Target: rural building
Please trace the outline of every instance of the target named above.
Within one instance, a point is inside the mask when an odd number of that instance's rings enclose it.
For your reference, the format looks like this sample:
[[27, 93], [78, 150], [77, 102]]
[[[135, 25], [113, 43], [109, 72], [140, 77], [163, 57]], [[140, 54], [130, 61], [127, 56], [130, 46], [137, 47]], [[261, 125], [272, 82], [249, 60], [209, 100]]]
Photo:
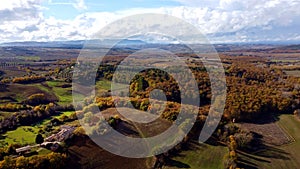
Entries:
[[23, 154], [28, 153], [30, 152], [32, 147], [28, 145], [28, 146], [23, 147], [15, 149], [17, 150], [15, 151], [19, 154]]
[[53, 134], [45, 139], [45, 142], [50, 142], [57, 141], [61, 142], [64, 141], [70, 137], [75, 129], [75, 127], [71, 126], [62, 126], [61, 129], [61, 131], [55, 134]]

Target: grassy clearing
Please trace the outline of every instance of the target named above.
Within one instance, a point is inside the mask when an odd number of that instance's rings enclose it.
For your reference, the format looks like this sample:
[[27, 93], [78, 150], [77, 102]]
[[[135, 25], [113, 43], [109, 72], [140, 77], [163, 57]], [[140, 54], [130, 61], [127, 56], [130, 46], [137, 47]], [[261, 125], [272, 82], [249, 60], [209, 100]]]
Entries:
[[37, 151], [39, 155], [45, 155], [50, 153], [53, 151], [43, 148], [39, 148], [35, 151]]
[[[242, 168], [257, 169], [255, 168], [273, 169], [294, 168], [298, 168], [300, 165], [300, 159], [299, 155], [300, 149], [300, 120], [295, 118], [293, 115], [281, 115], [276, 123], [287, 135], [295, 140], [294, 142], [281, 146], [267, 145], [266, 148], [250, 154], [242, 151], [238, 151], [239, 162]], [[192, 150], [184, 151], [174, 158], [174, 165], [165, 167], [166, 169], [185, 168], [206, 168], [208, 169], [223, 168], [223, 157], [227, 151], [226, 147], [217, 146], [213, 146], [205, 144], [199, 144], [190, 148]], [[263, 133], [267, 135], [269, 133]]]
[[294, 163], [298, 165], [296, 166], [300, 166], [300, 158], [299, 154], [300, 150], [300, 134], [299, 136], [300, 130], [300, 122], [295, 116], [291, 115], [281, 115], [280, 117], [279, 124], [290, 136], [294, 138], [295, 141], [289, 145], [283, 146], [282, 147], [286, 152], [290, 154], [291, 160]]
[[10, 99], [10, 102], [19, 102], [19, 103], [27, 99], [27, 97], [33, 94], [39, 93], [43, 93], [49, 98], [54, 99], [56, 98], [54, 94], [46, 87], [41, 84], [10, 84], [9, 86], [8, 84], [6, 91], [0, 92], [0, 97], [5, 97]]
[[270, 61], [275, 62], [287, 62], [291, 63], [295, 62], [299, 62], [299, 60], [295, 59], [273, 59]]
[[40, 122], [33, 126], [21, 126], [16, 129], [16, 130], [5, 132], [7, 133], [3, 134], [2, 140], [8, 144], [13, 144], [11, 143], [17, 144], [15, 143], [24, 145], [27, 144], [35, 144], [35, 140], [36, 136], [37, 135], [40, 128], [48, 123], [49, 123], [52, 118], [58, 118], [58, 119], [64, 115], [69, 116], [74, 112], [72, 111], [65, 111], [67, 112], [62, 112], [61, 114], [53, 116]]
[[56, 95], [59, 99], [59, 103], [64, 104], [71, 104], [73, 100], [72, 97], [72, 92], [71, 88], [53, 88], [53, 90]]
[[53, 89], [51, 89], [54, 94], [58, 97], [59, 101], [58, 103], [62, 105], [71, 104], [73, 102], [72, 95], [72, 91], [71, 87], [66, 88], [62, 88], [61, 85], [65, 84], [65, 82], [55, 81], [46, 81], [47, 85], [51, 87]]
[[61, 83], [62, 85], [62, 82], [56, 81], [48, 81], [46, 82], [48, 86], [52, 87], [56, 87], [60, 85]]
[[38, 56], [17, 56], [16, 58], [21, 60], [30, 61], [39, 61], [41, 58]]
[[37, 83], [39, 84], [35, 84], [31, 85], [34, 86], [45, 92], [50, 93], [52, 93], [51, 89], [47, 88], [49, 87], [43, 86], [44, 85]]
[[73, 112], [74, 114], [74, 111], [65, 111], [67, 112], [63, 112], [60, 114], [52, 116], [51, 117], [44, 120], [36, 124], [35, 126], [41, 126], [45, 125], [50, 122], [52, 118], [56, 118], [59, 119], [63, 116], [65, 115], [69, 117]]
[[289, 144], [281, 146], [277, 146], [269, 145], [266, 149], [250, 154], [243, 152], [239, 152], [238, 156], [239, 156], [245, 165], [244, 168], [260, 168], [271, 169], [294, 168], [298, 168], [300, 165], [300, 159], [299, 155], [300, 149], [300, 121], [292, 115], [281, 115], [277, 123], [289, 137], [292, 137], [295, 141]]
[[12, 131], [8, 131], [4, 136], [5, 138], [5, 142], [7, 142], [9, 144], [23, 144], [21, 145], [30, 144], [34, 144], [35, 142], [35, 138], [37, 134], [39, 129], [37, 127], [25, 126], [21, 126], [16, 129], [17, 130]]
[[[97, 81], [96, 84], [96, 89], [100, 89], [98, 90], [102, 89], [107, 90], [111, 90], [111, 82], [107, 80], [99, 80], [101, 81]], [[124, 84], [116, 83], [115, 86], [116, 89], [120, 89], [124, 88]]]
[[223, 161], [224, 156], [228, 151], [226, 147], [220, 146], [214, 146], [206, 144], [192, 143], [192, 145], [188, 147], [191, 149], [182, 152], [177, 156], [172, 159], [173, 160], [171, 166], [166, 166], [163, 168], [167, 169], [186, 168], [190, 168], [194, 169], [198, 168], [205, 169], [222, 169], [224, 168]]

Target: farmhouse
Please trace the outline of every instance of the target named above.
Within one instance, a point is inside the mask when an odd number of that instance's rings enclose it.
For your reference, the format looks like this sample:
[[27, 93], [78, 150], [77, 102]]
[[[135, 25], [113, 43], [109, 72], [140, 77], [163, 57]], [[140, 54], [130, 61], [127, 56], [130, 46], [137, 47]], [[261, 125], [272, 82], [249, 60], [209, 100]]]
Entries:
[[53, 134], [45, 139], [45, 142], [51, 142], [56, 141], [60, 142], [64, 141], [70, 137], [75, 129], [75, 127], [71, 126], [62, 126], [61, 129], [61, 131], [55, 134]]
[[23, 147], [15, 149], [17, 150], [15, 151], [19, 154], [24, 154], [30, 152], [32, 147], [28, 145], [28, 146]]

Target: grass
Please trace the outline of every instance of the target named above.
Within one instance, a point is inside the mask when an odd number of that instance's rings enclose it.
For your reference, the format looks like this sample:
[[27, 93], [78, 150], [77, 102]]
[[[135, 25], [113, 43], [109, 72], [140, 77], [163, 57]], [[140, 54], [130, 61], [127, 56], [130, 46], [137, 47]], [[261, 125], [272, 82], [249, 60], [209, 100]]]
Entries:
[[[47, 97], [52, 99], [55, 100], [59, 100], [58, 104], [63, 105], [71, 104], [73, 101], [72, 92], [72, 88], [70, 87], [64, 88], [60, 87], [66, 82], [54, 81], [48, 81], [46, 82], [46, 86], [42, 84], [38, 83], [30, 84], [12, 84], [8, 85], [7, 90], [2, 92], [0, 92], [0, 97], [6, 97], [11, 99], [1, 100], [0, 102], [4, 103], [5, 102], [17, 102], [19, 103], [27, 99], [27, 97], [33, 94], [40, 93], [44, 93]], [[83, 99], [83, 95], [78, 95], [79, 99]]]
[[15, 130], [6, 132], [5, 137], [5, 142], [7, 142], [9, 144], [16, 144], [16, 143], [24, 145], [27, 144], [34, 144], [35, 142], [35, 138], [37, 134], [39, 129], [37, 127], [25, 126], [20, 126]]
[[62, 112], [61, 114], [53, 116], [40, 122], [33, 126], [21, 126], [16, 129], [16, 130], [5, 132], [7, 133], [3, 134], [2, 140], [8, 144], [20, 144], [24, 145], [31, 144], [35, 144], [35, 139], [41, 126], [43, 126], [50, 122], [51, 119], [55, 117], [55, 118], [59, 118], [58, 119], [64, 115], [69, 116], [74, 112], [72, 111], [65, 111], [67, 112]]
[[[99, 80], [101, 81], [97, 81], [96, 84], [96, 88], [98, 89], [111, 90], [111, 81], [105, 80]], [[124, 88], [124, 85], [119, 83], [115, 83], [115, 89], [120, 89]]]
[[[275, 123], [294, 140], [292, 143], [280, 146], [266, 145], [265, 149], [262, 149], [256, 152], [250, 153], [239, 151], [238, 152], [239, 163], [241, 168], [248, 168], [252, 169], [258, 168], [271, 169], [298, 168], [300, 165], [300, 158], [299, 154], [300, 150], [300, 120], [296, 118], [292, 115], [285, 114], [279, 116], [279, 120]], [[217, 146], [213, 146], [205, 144], [196, 144], [196, 146], [193, 146], [190, 150], [184, 151], [177, 156], [173, 158], [173, 165], [165, 167], [166, 169], [183, 168], [204, 168], [208, 169], [223, 168], [223, 158], [227, 151], [226, 147]]]
[[63, 112], [60, 114], [52, 116], [49, 118], [45, 119], [42, 121], [36, 124], [35, 126], [41, 126], [45, 125], [50, 122], [52, 118], [56, 118], [59, 119], [63, 116], [65, 116], [63, 115], [69, 116], [73, 113], [75, 112], [73, 111], [65, 111], [67, 112]]
[[[56, 96], [59, 100], [58, 104], [63, 105], [71, 104], [73, 101], [72, 89], [71, 87], [65, 88], [60, 87], [64, 84], [66, 84], [65, 82], [57, 81], [47, 81], [46, 84], [53, 89], [51, 89], [52, 91]], [[77, 94], [76, 97], [83, 100], [84, 98], [84, 96], [79, 94]]]
[[21, 60], [30, 61], [39, 61], [41, 58], [38, 56], [17, 56], [16, 58]]
[[56, 81], [48, 81], [46, 82], [48, 86], [52, 87], [56, 87], [60, 85], [61, 83], [62, 85], [62, 82]]
[[250, 154], [249, 153], [241, 152], [237, 155], [245, 162], [245, 168], [261, 168], [270, 169], [293, 168], [298, 168], [300, 165], [300, 159], [299, 155], [300, 149], [300, 121], [292, 115], [285, 114], [279, 116], [279, 121], [276, 122], [290, 137], [294, 139], [292, 143], [280, 146], [267, 145], [266, 149]]
[[280, 117], [279, 124], [289, 135], [295, 139], [296, 140], [292, 143], [288, 145], [282, 147], [286, 152], [290, 154], [291, 158], [291, 161], [294, 161], [292, 162], [298, 165], [296, 166], [300, 166], [300, 158], [299, 154], [300, 150], [300, 134], [299, 136], [300, 130], [300, 121], [295, 116], [291, 115], [281, 115]]
[[45, 155], [50, 153], [53, 151], [43, 148], [39, 148], [36, 150], [38, 153], [38, 155]]
[[42, 85], [43, 84], [38, 83], [36, 84], [31, 85], [34, 86], [45, 92], [50, 93], [52, 92], [50, 88], [47, 87]]
[[207, 144], [192, 143], [192, 146], [189, 146], [190, 149], [182, 152], [177, 156], [172, 159], [173, 160], [171, 165], [164, 167], [166, 169], [185, 168], [198, 169], [196, 168], [207, 169], [223, 169], [224, 167], [223, 163], [223, 159], [225, 155], [228, 151], [226, 147], [220, 146], [214, 146]]
[[53, 90], [55, 94], [59, 99], [59, 103], [64, 104], [69, 104], [73, 102], [72, 95], [72, 93], [71, 88], [53, 88]]
[[49, 89], [41, 84], [9, 84], [6, 91], [0, 92], [0, 97], [6, 97], [11, 99], [10, 103], [11, 102], [19, 102], [19, 103], [27, 99], [27, 97], [33, 94], [39, 93], [43, 93], [49, 98], [55, 98], [55, 96], [53, 92]]
[[73, 101], [72, 95], [72, 91], [71, 87], [65, 88], [59, 87], [64, 84], [65, 84], [65, 82], [55, 81], [48, 81], [46, 82], [48, 86], [52, 87], [52, 89], [51, 89], [54, 94], [58, 97], [59, 101], [58, 103], [62, 105], [71, 104]]
[[294, 62], [298, 62], [300, 60], [294, 59], [273, 59], [270, 61], [275, 62], [292, 62], [290, 63]]

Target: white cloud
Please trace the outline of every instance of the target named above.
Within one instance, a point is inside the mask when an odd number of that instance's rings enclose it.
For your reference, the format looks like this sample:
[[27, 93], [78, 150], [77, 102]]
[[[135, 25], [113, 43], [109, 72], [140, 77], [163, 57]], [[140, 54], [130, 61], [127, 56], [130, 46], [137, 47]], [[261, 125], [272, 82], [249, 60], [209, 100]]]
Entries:
[[[89, 38], [104, 26], [113, 21], [126, 16], [143, 13], [159, 13], [172, 15], [183, 19], [199, 28], [209, 39], [215, 42], [242, 41], [291, 40], [300, 40], [300, 20], [298, 19], [300, 16], [300, 1], [295, 1], [275, 0], [271, 1], [267, 0], [254, 0], [250, 1], [228, 0], [199, 1], [193, 0], [175, 0], [187, 4], [191, 4], [199, 2], [203, 3], [197, 6], [164, 7], [151, 9], [149, 8], [139, 8], [113, 12], [95, 12], [91, 13], [87, 12], [79, 15], [73, 20], [62, 20], [52, 17], [48, 18], [44, 18], [42, 14], [42, 8], [39, 1], [29, 0], [3, 0], [4, 5], [0, 5], [0, 41], [17, 41], [32, 40], [43, 41], [84, 39]], [[87, 8], [83, 0], [72, 1], [72, 5], [78, 9], [83, 10]], [[60, 3], [54, 0], [50, 3]]]
[[73, 6], [75, 7], [73, 8], [76, 8], [78, 10], [86, 10], [87, 8], [86, 4], [85, 4], [84, 0], [76, 0], [76, 4], [75, 2]]
[[218, 6], [219, 4], [219, 0], [172, 0], [178, 2], [179, 2], [184, 5], [188, 6], [199, 7], [211, 7], [213, 8]]
[[48, 0], [48, 3], [51, 5], [70, 5], [74, 7], [76, 9], [80, 11], [85, 10], [89, 9], [88, 8], [84, 0], [73, 0], [69, 1], [65, 2], [67, 1], [55, 0]]

